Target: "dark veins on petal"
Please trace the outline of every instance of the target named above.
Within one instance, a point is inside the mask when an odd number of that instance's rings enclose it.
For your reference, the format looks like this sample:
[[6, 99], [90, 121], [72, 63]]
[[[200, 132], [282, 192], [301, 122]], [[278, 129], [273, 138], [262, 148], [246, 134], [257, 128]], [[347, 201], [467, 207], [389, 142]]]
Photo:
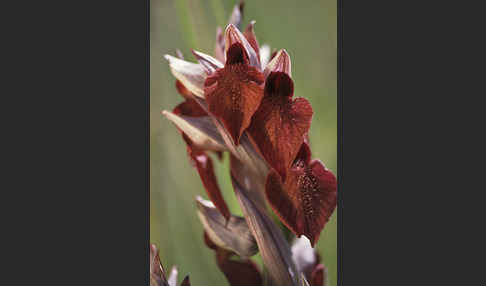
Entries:
[[248, 61], [248, 57], [243, 47], [240, 43], [235, 43], [229, 48], [225, 67], [217, 70], [205, 80], [205, 96], [208, 104], [209, 112], [221, 121], [236, 145], [239, 144], [239, 139], [244, 131], [250, 124], [252, 116], [259, 107], [263, 94], [263, 90], [262, 85], [264, 80], [263, 74], [254, 67], [249, 66]]
[[254, 115], [248, 131], [253, 142], [261, 154], [266, 160], [270, 166], [276, 170], [281, 177], [285, 180], [287, 171], [290, 167], [298, 152], [304, 140], [304, 136], [309, 130], [313, 112], [309, 102], [303, 98], [299, 98], [292, 100], [293, 92], [293, 83], [290, 77], [283, 72], [272, 72], [267, 78], [264, 91], [264, 97], [259, 108]]
[[337, 203], [337, 183], [334, 174], [329, 170], [318, 160], [313, 160], [308, 162], [307, 150], [299, 152], [299, 156], [289, 171], [288, 176], [283, 182], [278, 173], [273, 170], [269, 173], [266, 183], [266, 196], [272, 208], [277, 214], [285, 225], [298, 236], [303, 235], [308, 237], [313, 247], [317, 241], [322, 230], [329, 219], [335, 208]]

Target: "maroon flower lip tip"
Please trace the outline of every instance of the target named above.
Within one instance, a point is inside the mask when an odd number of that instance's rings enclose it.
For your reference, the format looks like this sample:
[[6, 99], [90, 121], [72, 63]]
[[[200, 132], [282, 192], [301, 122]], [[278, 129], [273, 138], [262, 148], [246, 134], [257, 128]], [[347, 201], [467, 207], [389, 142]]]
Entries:
[[287, 73], [278, 71], [276, 72], [271, 72], [267, 78], [265, 84], [264, 90], [265, 96], [273, 96], [292, 97], [294, 92], [294, 85], [293, 81]]
[[226, 65], [243, 64], [248, 65], [249, 63], [249, 59], [247, 54], [244, 50], [243, 44], [239, 43], [235, 43], [231, 45], [231, 46], [228, 50], [226, 56]]

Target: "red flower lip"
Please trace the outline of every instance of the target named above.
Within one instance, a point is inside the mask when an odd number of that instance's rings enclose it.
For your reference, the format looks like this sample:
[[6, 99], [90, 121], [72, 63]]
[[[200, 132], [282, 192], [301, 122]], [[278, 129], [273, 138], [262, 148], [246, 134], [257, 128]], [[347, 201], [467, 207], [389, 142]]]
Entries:
[[270, 166], [275, 169], [284, 181], [287, 172], [295, 158], [304, 140], [304, 136], [309, 130], [313, 112], [309, 102], [303, 98], [298, 98], [292, 101], [293, 93], [293, 82], [289, 76], [283, 72], [271, 72], [267, 78], [264, 91], [264, 97], [260, 106], [253, 116], [252, 123], [248, 130], [250, 137]]
[[217, 70], [208, 76], [204, 84], [204, 93], [208, 106], [209, 112], [219, 120], [220, 120], [230, 135], [235, 145], [239, 145], [239, 140], [243, 132], [250, 125], [252, 116], [259, 107], [263, 94], [263, 85], [264, 79], [263, 75], [260, 71], [260, 62], [254, 50], [244, 36], [234, 25], [230, 24], [226, 29], [225, 38], [226, 60], [225, 66]]

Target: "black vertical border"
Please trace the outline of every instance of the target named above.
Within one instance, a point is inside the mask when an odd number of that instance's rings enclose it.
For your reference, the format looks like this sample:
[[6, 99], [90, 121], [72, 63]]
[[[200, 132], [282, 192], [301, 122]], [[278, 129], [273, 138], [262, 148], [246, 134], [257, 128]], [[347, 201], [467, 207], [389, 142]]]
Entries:
[[149, 263], [150, 259], [150, 57], [150, 0], [145, 0], [146, 17], [145, 26], [146, 47], [145, 48], [146, 52], [145, 56], [146, 68], [146, 92], [145, 90], [146, 98], [146, 134], [145, 141], [146, 148], [145, 152], [146, 160], [146, 184], [145, 188], [147, 201], [146, 202], [146, 208], [145, 210], [146, 218], [145, 222], [146, 226], [146, 236], [147, 240], [146, 247], [146, 254], [145, 265], [144, 269], [146, 270], [147, 280], [146, 285], [150, 284], [150, 267]]

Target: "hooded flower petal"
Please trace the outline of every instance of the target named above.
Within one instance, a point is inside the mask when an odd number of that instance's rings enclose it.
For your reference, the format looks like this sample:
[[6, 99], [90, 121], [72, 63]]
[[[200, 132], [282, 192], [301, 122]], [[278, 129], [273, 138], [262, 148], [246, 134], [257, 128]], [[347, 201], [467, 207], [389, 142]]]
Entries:
[[305, 98], [290, 99], [293, 95], [293, 82], [287, 74], [282, 72], [273, 72], [268, 76], [265, 86], [265, 95], [257, 112], [253, 115], [252, 122], [248, 130], [250, 137], [270, 166], [276, 170], [285, 181], [286, 174], [297, 154], [304, 140], [304, 136], [309, 130], [313, 112], [310, 104]]
[[290, 57], [284, 48], [283, 50], [278, 51], [272, 58], [270, 62], [266, 65], [263, 73], [266, 79], [270, 73], [273, 72], [282, 72], [286, 73], [290, 78], [291, 76], [291, 64]]
[[209, 111], [213, 115], [222, 122], [225, 128], [230, 134], [235, 145], [239, 145], [239, 140], [243, 132], [250, 124], [252, 116], [257, 109], [263, 96], [263, 75], [254, 67], [249, 66], [247, 57], [241, 44], [235, 42], [228, 51], [226, 64], [224, 68], [217, 70], [206, 79], [204, 91]]
[[261, 68], [258, 54], [257, 53], [247, 39], [238, 29], [238, 28], [231, 24], [229, 24], [226, 29], [225, 34], [225, 45], [226, 63], [228, 63], [229, 50], [235, 43], [239, 43], [243, 48], [244, 53], [246, 58], [247, 58], [250, 65], [259, 69]]
[[316, 243], [323, 228], [329, 219], [335, 208], [337, 203], [337, 184], [335, 176], [317, 159], [306, 163], [304, 157], [298, 158], [289, 172], [287, 179], [283, 182], [277, 172], [273, 170], [269, 173], [266, 184], [266, 192], [267, 198], [272, 208], [288, 228], [298, 236], [303, 235], [309, 238], [312, 246]]
[[228, 221], [226, 220], [215, 207], [213, 203], [210, 201], [205, 200], [197, 196], [196, 201], [198, 209], [198, 215], [204, 227], [206, 233], [214, 244], [221, 248], [235, 252], [238, 255], [243, 258], [251, 257], [259, 251], [255, 240], [249, 229], [245, 219], [242, 217], [231, 215]]
[[199, 97], [204, 97], [204, 91], [203, 89], [205, 80], [207, 75], [202, 65], [188, 62], [178, 58], [169, 55], [165, 55], [165, 57], [169, 62], [170, 68], [173, 75], [191, 92], [195, 95]]
[[291, 257], [290, 247], [281, 232], [266, 214], [264, 210], [260, 209], [249, 197], [249, 191], [244, 188], [232, 177], [232, 181], [235, 193], [251, 231], [257, 242], [263, 261], [271, 279], [276, 285], [287, 286], [293, 286], [298, 285], [299, 276]]
[[218, 60], [218, 59], [214, 58], [209, 55], [193, 50], [192, 51], [193, 55], [195, 56], [198, 61], [203, 67], [208, 75], [219, 69], [224, 67], [223, 63]]

